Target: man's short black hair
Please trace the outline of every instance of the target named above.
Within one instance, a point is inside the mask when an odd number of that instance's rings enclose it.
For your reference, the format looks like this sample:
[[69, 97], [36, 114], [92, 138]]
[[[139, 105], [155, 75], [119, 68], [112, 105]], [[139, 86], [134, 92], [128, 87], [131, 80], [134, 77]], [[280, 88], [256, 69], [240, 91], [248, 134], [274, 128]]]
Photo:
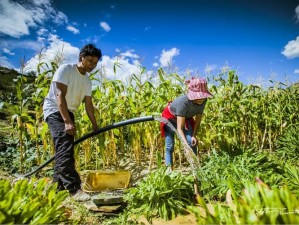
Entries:
[[79, 62], [83, 61], [82, 60], [82, 57], [91, 56], [96, 57], [100, 60], [102, 56], [102, 53], [100, 49], [96, 48], [94, 44], [88, 44], [84, 46], [83, 46], [81, 50], [80, 51], [79, 58]]

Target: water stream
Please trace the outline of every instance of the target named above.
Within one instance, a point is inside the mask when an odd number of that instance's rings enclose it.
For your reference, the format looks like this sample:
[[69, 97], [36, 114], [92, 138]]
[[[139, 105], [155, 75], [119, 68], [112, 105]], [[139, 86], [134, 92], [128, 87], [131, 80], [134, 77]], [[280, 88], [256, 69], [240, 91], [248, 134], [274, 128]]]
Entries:
[[197, 177], [197, 171], [200, 167], [199, 159], [193, 151], [191, 147], [185, 143], [182, 137], [178, 132], [176, 128], [166, 119], [162, 117], [158, 116], [154, 116], [154, 120], [164, 123], [174, 131], [177, 135], [180, 141], [182, 142], [183, 146], [184, 154], [191, 167], [191, 169], [192, 173], [195, 178]]

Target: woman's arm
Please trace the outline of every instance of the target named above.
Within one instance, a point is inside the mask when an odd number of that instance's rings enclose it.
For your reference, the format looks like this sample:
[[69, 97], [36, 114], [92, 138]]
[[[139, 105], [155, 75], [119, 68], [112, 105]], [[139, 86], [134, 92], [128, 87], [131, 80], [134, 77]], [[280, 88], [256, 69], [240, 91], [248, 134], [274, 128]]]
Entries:
[[179, 116], [177, 116], [177, 130], [179, 134], [182, 138], [186, 145], [188, 145], [188, 143], [185, 135], [183, 131], [185, 125], [185, 121], [186, 121], [185, 117]]
[[201, 121], [202, 117], [202, 114], [197, 114], [195, 118], [195, 124], [192, 136], [196, 137], [197, 132], [200, 126]]
[[199, 129], [202, 117], [202, 114], [197, 114], [195, 118], [195, 123], [192, 135], [191, 142], [191, 143], [193, 146], [197, 144], [197, 140], [196, 136], [198, 129]]

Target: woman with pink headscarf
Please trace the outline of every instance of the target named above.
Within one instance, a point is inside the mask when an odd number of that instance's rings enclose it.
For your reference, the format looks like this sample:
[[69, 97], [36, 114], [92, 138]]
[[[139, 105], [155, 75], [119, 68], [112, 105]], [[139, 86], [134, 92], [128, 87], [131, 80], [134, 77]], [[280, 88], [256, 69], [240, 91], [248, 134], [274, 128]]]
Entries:
[[[183, 95], [175, 99], [166, 106], [162, 113], [162, 117], [168, 119], [172, 125], [176, 128], [178, 132], [183, 139], [183, 141], [191, 147], [195, 154], [197, 154], [197, 140], [196, 135], [198, 130], [200, 126], [202, 115], [208, 98], [212, 96], [207, 87], [207, 83], [206, 79], [202, 78], [192, 78], [191, 80], [187, 80], [186, 83], [188, 86], [188, 91], [186, 95]], [[173, 170], [173, 163], [174, 139], [174, 131], [169, 127], [163, 123], [161, 123], [161, 132], [163, 137], [165, 137], [165, 160], [166, 166], [170, 166]]]

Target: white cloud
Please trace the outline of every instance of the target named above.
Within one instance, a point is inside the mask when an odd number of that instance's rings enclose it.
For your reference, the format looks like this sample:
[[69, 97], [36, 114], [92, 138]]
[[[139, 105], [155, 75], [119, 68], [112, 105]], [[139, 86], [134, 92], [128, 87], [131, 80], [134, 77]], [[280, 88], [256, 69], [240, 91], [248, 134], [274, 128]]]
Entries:
[[[120, 56], [124, 58], [126, 57], [131, 58], [137, 59], [140, 57], [138, 55], [133, 53], [135, 51], [133, 50], [129, 50], [123, 53], [120, 53]], [[115, 50], [118, 51], [119, 53], [119, 50]]]
[[299, 4], [295, 9], [295, 15], [296, 13], [295, 17], [296, 15], [296, 21], [299, 22]]
[[[131, 78], [133, 74], [139, 75], [141, 71], [141, 66], [139, 60], [139, 56], [136, 54], [134, 54], [134, 50], [130, 50], [125, 52], [119, 52], [117, 56], [111, 57], [104, 55], [102, 59], [97, 68], [104, 77], [108, 79], [118, 79], [126, 83], [130, 82], [130, 78]], [[61, 39], [56, 35], [51, 34], [46, 42], [50, 43], [50, 46], [43, 49], [42, 53], [36, 55], [26, 62], [26, 66], [24, 71], [36, 71], [37, 65], [42, 62], [46, 62], [47, 63], [52, 61], [56, 58], [62, 58], [62, 63], [77, 63], [80, 50], [76, 47], [71, 46], [70, 44], [66, 42]], [[152, 80], [152, 75], [153, 71], [147, 71], [145, 77], [144, 74], [141, 78], [143, 82], [151, 77]], [[0, 61], [1, 65], [8, 65], [6, 57], [0, 57]], [[96, 76], [100, 76], [99, 72]]]
[[47, 0], [32, 0], [33, 3], [37, 6], [48, 6], [49, 5], [49, 1]]
[[38, 36], [43, 36], [47, 34], [48, 34], [48, 30], [44, 28], [39, 29], [37, 32], [36, 32]]
[[158, 67], [160, 65], [157, 63], [153, 63], [154, 68], [155, 67]]
[[53, 21], [57, 23], [62, 23], [67, 22], [67, 17], [61, 12], [57, 12], [51, 5], [51, 0], [35, 0], [30, 3], [30, 1], [26, 1], [22, 4], [11, 0], [1, 0], [0, 3], [1, 12], [0, 17], [0, 33], [13, 37], [18, 37], [30, 34], [29, 29], [32, 27], [36, 27], [42, 25], [46, 21], [51, 19]]
[[46, 39], [47, 38], [41, 37], [37, 37], [37, 41], [41, 43], [45, 43]]
[[13, 68], [13, 65], [9, 63], [9, 62], [7, 58], [8, 57], [2, 56], [0, 54], [0, 65], [4, 67], [11, 68]]
[[111, 29], [111, 27], [105, 22], [100, 22], [100, 26], [107, 32], [109, 32]]
[[166, 67], [173, 63], [173, 57], [178, 55], [180, 54], [180, 50], [176, 48], [173, 48], [167, 51], [165, 50], [162, 50], [162, 52], [160, 56], [160, 59], [159, 59], [161, 67]]
[[294, 72], [295, 74], [299, 74], [299, 69], [295, 69]]
[[66, 29], [70, 31], [75, 34], [79, 34], [81, 32], [76, 28], [74, 27], [69, 25], [69, 27], [68, 25]]
[[[104, 55], [100, 64], [100, 72], [103, 76], [104, 77], [108, 79], [116, 79], [120, 80], [126, 84], [130, 82], [133, 74], [137, 75], [137, 77], [139, 76], [142, 69], [142, 65], [141, 65], [139, 60], [139, 56], [135, 54], [130, 53], [135, 51], [133, 50], [128, 51], [130, 52], [121, 53], [120, 52], [118, 56], [112, 57], [111, 57]], [[140, 78], [142, 83], [149, 79], [153, 79], [155, 78], [151, 75], [154, 71], [146, 71]], [[135, 81], [132, 81], [133, 85]]]
[[9, 49], [5, 48], [3, 48], [3, 52], [9, 55], [15, 55], [15, 53], [11, 52]]
[[12, 2], [7, 0], [3, 0], [1, 1], [0, 2], [0, 7], [2, 8], [2, 12], [0, 15], [0, 33], [6, 34], [10, 36], [17, 37], [29, 34], [29, 27], [37, 26], [32, 16], [29, 14], [27, 9], [17, 3]]
[[78, 58], [80, 50], [76, 47], [70, 46], [72, 45], [62, 40], [56, 35], [51, 34], [48, 39], [48, 41], [50, 44], [46, 49], [45, 47], [41, 53], [42, 54], [39, 54], [30, 59], [26, 64], [26, 68], [24, 68], [28, 71], [35, 71], [37, 66], [40, 62], [45, 62], [58, 61], [58, 63], [74, 63], [78, 62]]
[[10, 40], [12, 39], [6, 40], [4, 39], [0, 41], [0, 48], [5, 48], [10, 49], [10, 51], [14, 50], [15, 49], [26, 49], [35, 51], [39, 51], [43, 46], [43, 44], [36, 41], [26, 40]]
[[68, 22], [68, 18], [67, 17], [63, 12], [59, 11], [57, 12], [53, 12], [53, 16], [51, 16], [51, 18], [55, 24], [63, 24]]
[[128, 79], [133, 73], [135, 74], [139, 74], [140, 72], [140, 66], [137, 61], [133, 61], [133, 63], [130, 63], [128, 58], [122, 57], [120, 58], [116, 56], [111, 58], [108, 56], [103, 56], [102, 59], [101, 64], [103, 68], [103, 72], [106, 78], [109, 79], [118, 79], [123, 81], [124, 82], [128, 81]]
[[286, 56], [286, 57], [290, 59], [293, 58], [299, 57], [299, 36], [297, 36], [296, 40], [289, 41], [288, 43], [284, 48], [284, 49], [281, 53]]

